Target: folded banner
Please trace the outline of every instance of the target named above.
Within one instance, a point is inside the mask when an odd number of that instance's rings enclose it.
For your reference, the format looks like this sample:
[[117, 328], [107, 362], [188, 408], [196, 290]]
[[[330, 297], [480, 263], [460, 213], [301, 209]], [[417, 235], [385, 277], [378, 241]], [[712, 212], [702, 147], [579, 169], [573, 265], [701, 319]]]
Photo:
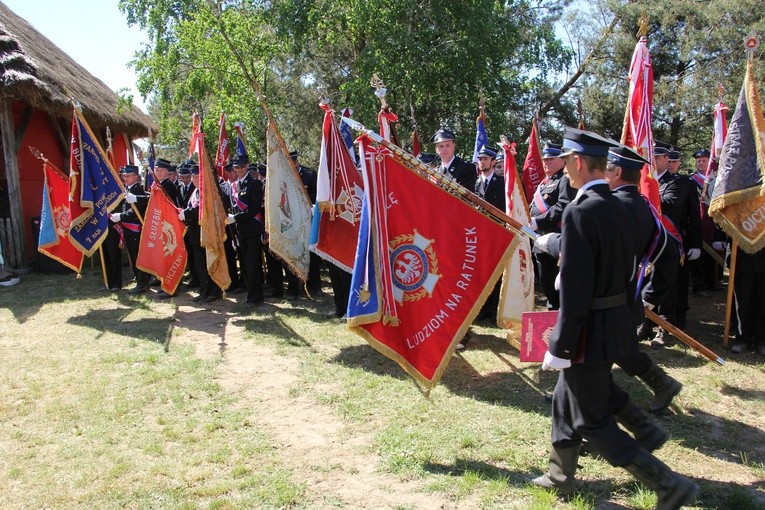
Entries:
[[[517, 246], [505, 270], [503, 278], [497, 317], [498, 326], [508, 328], [521, 322], [523, 312], [534, 310], [534, 273], [531, 255], [531, 243], [529, 237], [523, 236], [518, 239]], [[506, 196], [506, 214], [525, 226], [530, 221], [527, 202], [521, 191], [521, 186], [516, 167], [515, 152], [515, 144], [503, 143], [502, 148], [505, 156], [504, 161], [505, 190]]]
[[187, 252], [183, 237], [187, 227], [178, 217], [178, 210], [160, 184], [153, 182], [146, 210], [145, 222], [141, 234], [136, 266], [140, 269], [157, 277], [161, 282], [161, 288], [169, 294], [174, 294], [181, 280], [186, 267], [187, 259]]
[[[366, 339], [374, 348], [395, 361], [421, 385], [429, 390], [439, 381], [457, 344], [461, 340], [500, 276], [515, 246], [513, 233], [502, 224], [479, 211], [463, 197], [455, 195], [428, 179], [424, 166], [407, 153], [380, 141], [368, 132], [359, 137], [366, 190], [356, 262], [353, 273], [348, 314], [348, 328]], [[438, 210], [439, 214], [423, 213], [423, 208]]]
[[751, 58], [747, 64], [746, 75], [722, 150], [717, 177], [715, 182], [709, 209], [709, 213], [725, 232], [738, 242], [741, 249], [750, 254], [756, 253], [765, 247], [765, 120], [754, 76], [753, 61]]
[[69, 205], [69, 178], [45, 159], [43, 167], [44, 182], [38, 244], [38, 251], [61, 263], [76, 272], [80, 273], [84, 256], [71, 242], [69, 235], [70, 214]]
[[70, 240], [80, 251], [89, 256], [95, 252], [107, 236], [109, 225], [109, 215], [121, 199], [124, 188], [119, 177], [79, 111], [75, 108], [73, 112], [70, 152], [70, 188], [69, 205], [71, 220], [69, 231]]
[[270, 118], [267, 130], [267, 159], [268, 177], [266, 181], [266, 224], [268, 233], [270, 250], [285, 263], [294, 274], [303, 282], [308, 278], [309, 250], [308, 246], [312, 217], [311, 203], [298, 173], [286, 152], [286, 148], [276, 127], [274, 120]]
[[535, 118], [532, 122], [531, 133], [529, 137], [529, 145], [527, 155], [524, 162], [522, 173], [522, 182], [525, 196], [527, 203], [531, 200], [539, 184], [545, 176], [544, 171], [538, 132], [538, 123]]
[[310, 242], [311, 248], [316, 254], [348, 272], [352, 272], [359, 229], [363, 191], [363, 183], [361, 175], [354, 165], [346, 148], [335, 120], [334, 110], [322, 102], [321, 107], [325, 111], [320, 161], [317, 178], [317, 202], [315, 207]]

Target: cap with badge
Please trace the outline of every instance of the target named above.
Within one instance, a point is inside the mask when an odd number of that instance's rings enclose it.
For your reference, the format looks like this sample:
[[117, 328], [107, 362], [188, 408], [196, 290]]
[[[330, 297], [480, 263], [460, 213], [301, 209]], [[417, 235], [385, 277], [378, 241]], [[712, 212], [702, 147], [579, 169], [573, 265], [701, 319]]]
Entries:
[[246, 166], [249, 164], [249, 157], [245, 154], [236, 154], [232, 160], [233, 166], [237, 167], [241, 167]]
[[299, 156], [299, 152], [296, 150], [294, 150], [290, 152], [290, 157], [293, 161], [297, 160]]
[[199, 175], [200, 171], [200, 169], [199, 165], [195, 164], [194, 164], [190, 166], [189, 169], [191, 175]]
[[431, 137], [431, 142], [435, 144], [445, 141], [455, 141], [456, 137], [453, 131], [445, 128], [441, 128]]
[[188, 163], [184, 163], [182, 164], [181, 164], [178, 170], [178, 174], [182, 176], [187, 176], [191, 174], [190, 167], [192, 165], [186, 164]]
[[178, 169], [178, 167], [174, 165], [171, 165], [168, 169], [168, 174], [172, 174], [177, 173]]
[[548, 159], [561, 157], [562, 151], [560, 145], [555, 144], [547, 142], [542, 150], [542, 159]]
[[481, 147], [481, 148], [477, 155], [479, 158], [482, 157], [489, 157], [495, 160], [497, 156], [497, 152], [491, 148], [490, 148], [485, 145]]
[[620, 144], [618, 146], [612, 147], [608, 150], [608, 161], [617, 166], [627, 169], [636, 170], [640, 170], [649, 162], [632, 149], [624, 145]]
[[258, 165], [255, 163], [250, 163], [247, 168], [247, 169], [249, 173], [254, 175], [258, 170]]
[[711, 154], [709, 150], [705, 148], [700, 148], [700, 149], [696, 151], [693, 155], [694, 159], [696, 159], [704, 157], [708, 158], [712, 155]]
[[668, 160], [671, 161], [679, 161], [681, 157], [681, 153], [680, 148], [676, 147], [677, 146], [672, 146], [669, 151], [668, 154]]
[[262, 163], [258, 163], [257, 166], [257, 172], [262, 176], [266, 176], [267, 172], [267, 167], [266, 165]]
[[172, 164], [169, 160], [162, 158], [157, 158], [155, 161], [155, 168], [165, 168], [169, 170], [173, 165]]
[[603, 157], [607, 156], [611, 147], [618, 146], [618, 142], [607, 139], [593, 132], [581, 130], [576, 128], [566, 127], [560, 156], [566, 156], [574, 153], [588, 156], [599, 157]]
[[669, 155], [670, 150], [672, 147], [671, 145], [660, 141], [655, 141], [654, 146], [653, 152], [654, 156], [662, 156]]
[[139, 170], [138, 166], [134, 165], [125, 165], [119, 168], [121, 169], [119, 170], [120, 174], [138, 174]]
[[230, 172], [234, 170], [234, 166], [233, 163], [230, 162], [224, 166], [224, 170], [227, 172]]
[[431, 164], [435, 161], [436, 155], [433, 153], [420, 153], [417, 157], [421, 162], [427, 165]]

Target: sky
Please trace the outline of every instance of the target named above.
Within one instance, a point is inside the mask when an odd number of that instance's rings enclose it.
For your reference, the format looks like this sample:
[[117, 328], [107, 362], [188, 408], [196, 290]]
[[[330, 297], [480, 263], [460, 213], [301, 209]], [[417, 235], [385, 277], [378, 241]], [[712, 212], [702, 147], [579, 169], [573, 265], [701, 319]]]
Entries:
[[118, 0], [2, 0], [10, 9], [23, 18], [81, 65], [116, 92], [124, 87], [128, 88], [134, 97], [134, 103], [146, 112], [145, 104], [136, 87], [135, 70], [128, 65], [134, 54], [148, 39], [147, 35], [136, 27], [128, 27], [126, 17], [118, 10]]

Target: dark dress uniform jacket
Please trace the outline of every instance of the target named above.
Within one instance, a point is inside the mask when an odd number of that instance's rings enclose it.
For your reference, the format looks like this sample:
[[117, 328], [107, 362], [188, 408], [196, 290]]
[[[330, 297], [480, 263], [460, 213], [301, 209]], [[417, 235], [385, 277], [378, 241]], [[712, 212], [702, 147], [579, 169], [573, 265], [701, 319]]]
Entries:
[[667, 170], [659, 180], [659, 186], [662, 214], [669, 217], [683, 238], [683, 246], [685, 251], [694, 248], [702, 248], [700, 210], [696, 188], [695, 184], [688, 178], [682, 175], [672, 174]]
[[486, 189], [481, 194], [481, 177], [477, 178], [475, 185], [475, 193], [489, 203], [503, 212], [505, 212], [506, 204], [505, 181], [503, 176], [492, 173], [488, 182]]
[[161, 181], [161, 185], [168, 195], [173, 203], [178, 207], [185, 207], [182, 203], [180, 193], [175, 183], [166, 178], [165, 180]]
[[240, 181], [236, 182], [237, 192], [237, 200], [246, 205], [246, 209], [235, 214], [235, 219], [239, 236], [240, 238], [259, 237], [264, 233], [264, 218], [263, 213], [264, 193], [263, 184], [258, 180], [248, 174]]
[[474, 164], [466, 162], [459, 157], [455, 156], [449, 166], [446, 170], [445, 175], [452, 177], [457, 182], [468, 190], [472, 191], [475, 189], [475, 185], [477, 178], [477, 171]]
[[[626, 208], [611, 192], [607, 184], [596, 184], [579, 195], [564, 211], [561, 244], [560, 292], [561, 306], [557, 322], [549, 343], [549, 353], [561, 358], [575, 359], [579, 353], [580, 335], [584, 335], [584, 363], [601, 364], [615, 362], [627, 353], [635, 336], [634, 318], [628, 293], [634, 264], [634, 223]], [[625, 298], [622, 304], [601, 307], [598, 303], [623, 294]]]
[[[140, 213], [142, 218], [145, 217], [149, 197], [141, 183], [137, 182], [127, 188], [127, 192], [131, 193], [137, 197], [137, 202], [134, 204]], [[123, 222], [141, 225], [141, 221], [136, 214], [132, 206], [124, 199], [121, 205], [121, 222]], [[126, 236], [140, 236], [140, 232], [141, 228], [139, 228], [139, 232], [135, 232], [127, 228], [123, 230]]]
[[317, 173], [313, 170], [306, 167], [300, 166], [297, 170], [306, 191], [312, 204], [315, 204], [316, 200], [317, 190]]
[[199, 205], [198, 201], [194, 207], [190, 199], [193, 194], [193, 191], [186, 200], [187, 204], [184, 210], [184, 221], [187, 226], [186, 238], [190, 246], [200, 246], [201, 236], [201, 231], [199, 223]]
[[576, 190], [570, 186], [569, 180], [562, 170], [549, 178], [545, 184], [540, 184], [539, 191], [548, 207], [547, 211], [543, 212], [539, 209], [533, 199], [530, 204], [530, 215], [535, 220], [540, 233], [545, 233], [560, 232], [563, 213], [566, 206], [576, 195]]

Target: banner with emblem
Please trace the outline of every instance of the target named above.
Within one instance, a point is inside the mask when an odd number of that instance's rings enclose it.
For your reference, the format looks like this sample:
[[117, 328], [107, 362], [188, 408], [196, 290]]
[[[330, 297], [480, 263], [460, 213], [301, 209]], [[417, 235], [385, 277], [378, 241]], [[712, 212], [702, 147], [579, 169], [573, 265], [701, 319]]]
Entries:
[[[534, 310], [534, 273], [531, 255], [531, 243], [529, 237], [521, 236], [504, 273], [497, 317], [498, 327], [508, 328], [521, 322], [523, 313]], [[504, 169], [506, 200], [506, 211], [507, 215], [524, 225], [528, 224], [530, 220], [528, 206], [521, 191], [521, 186], [516, 167], [515, 152], [515, 144], [504, 142], [501, 146], [505, 156], [504, 161]]]
[[61, 171], [48, 161], [44, 160], [43, 168], [44, 182], [38, 244], [38, 251], [57, 261], [76, 272], [80, 274], [84, 255], [71, 243], [69, 236], [70, 215], [69, 204], [69, 179]]
[[270, 117], [267, 129], [267, 159], [268, 177], [266, 181], [265, 202], [266, 224], [270, 250], [302, 281], [307, 280], [309, 261], [309, 240], [312, 218], [312, 210], [310, 201], [301, 179], [288, 153], [274, 120]]
[[161, 288], [169, 294], [173, 294], [180, 283], [187, 264], [187, 252], [183, 237], [187, 227], [178, 217], [178, 210], [160, 184], [153, 182], [145, 216], [145, 221], [141, 234], [136, 266], [140, 269], [157, 277], [161, 282]]
[[108, 234], [110, 212], [116, 208], [122, 197], [124, 187], [116, 171], [109, 162], [108, 158], [79, 111], [74, 107], [72, 123], [70, 153], [70, 190], [69, 203], [70, 217], [69, 236], [72, 243], [80, 251], [89, 256], [96, 251]]
[[479, 211], [459, 186], [452, 186], [428, 173], [427, 167], [407, 153], [367, 132], [360, 137], [364, 181], [369, 187], [359, 240], [359, 250], [352, 280], [348, 317], [349, 328], [366, 339], [373, 347], [396, 362], [428, 391], [439, 381], [458, 343], [464, 336], [504, 269], [515, 247], [515, 235], [504, 225]]
[[216, 152], [215, 167], [217, 175], [221, 177], [224, 175], [224, 168], [230, 161], [230, 154], [228, 134], [227, 133], [225, 119], [225, 114], [221, 113], [219, 120], [219, 134], [217, 151]]
[[752, 58], [747, 63], [746, 75], [721, 153], [718, 172], [709, 209], [709, 213], [725, 232], [738, 242], [741, 249], [752, 255], [765, 247], [765, 117], [763, 116], [762, 105], [755, 81]]
[[334, 111], [324, 102], [319, 105], [325, 112], [323, 126], [320, 162], [317, 177], [317, 202], [314, 207], [314, 213], [311, 234], [310, 247], [316, 254], [348, 272], [352, 271], [355, 255], [355, 248], [357, 243], [363, 193], [363, 184], [361, 175], [353, 163], [341, 137], [340, 131], [335, 121]]
[[538, 185], [545, 178], [538, 132], [538, 123], [535, 118], [532, 122], [531, 132], [529, 138], [529, 145], [522, 171], [522, 181], [525, 198], [527, 202], [531, 201]]

